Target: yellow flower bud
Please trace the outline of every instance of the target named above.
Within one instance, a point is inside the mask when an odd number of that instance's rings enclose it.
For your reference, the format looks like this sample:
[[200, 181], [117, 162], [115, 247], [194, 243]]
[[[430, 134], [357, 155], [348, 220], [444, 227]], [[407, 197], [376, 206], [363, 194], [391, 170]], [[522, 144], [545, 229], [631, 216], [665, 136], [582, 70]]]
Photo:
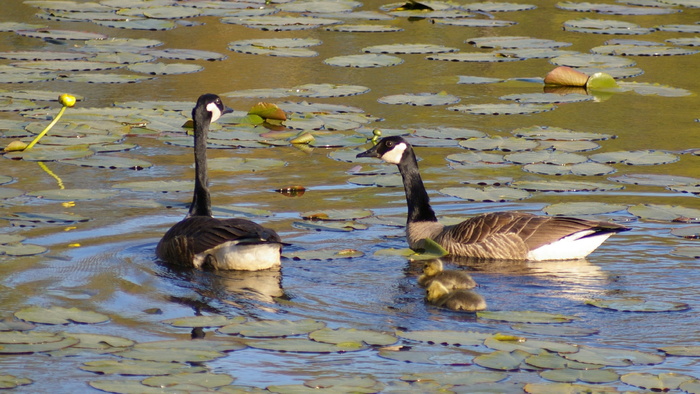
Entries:
[[64, 106], [68, 107], [72, 107], [75, 105], [76, 101], [76, 97], [72, 95], [68, 94], [63, 94], [59, 96], [59, 102]]

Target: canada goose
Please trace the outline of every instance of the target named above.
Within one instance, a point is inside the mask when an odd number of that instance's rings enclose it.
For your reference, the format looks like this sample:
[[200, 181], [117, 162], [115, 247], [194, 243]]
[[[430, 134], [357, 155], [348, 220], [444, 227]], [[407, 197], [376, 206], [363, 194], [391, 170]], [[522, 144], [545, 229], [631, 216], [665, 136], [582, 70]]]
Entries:
[[438, 243], [452, 255], [488, 259], [525, 260], [563, 260], [584, 258], [604, 242], [612, 234], [631, 229], [614, 223], [586, 220], [569, 217], [549, 217], [516, 212], [500, 212], [483, 214], [473, 217], [453, 226], [445, 226], [439, 223], [429, 202], [429, 198], [420, 175], [415, 154], [410, 144], [400, 136], [384, 137], [372, 148], [356, 156], [359, 157], [376, 157], [393, 164], [397, 165], [402, 176], [408, 207], [406, 232], [409, 248], [420, 250], [424, 239], [429, 238]]
[[426, 301], [435, 306], [447, 308], [456, 311], [466, 311], [471, 312], [485, 310], [487, 306], [486, 302], [482, 296], [472, 290], [460, 289], [450, 290], [438, 281], [434, 281], [427, 287]]
[[279, 266], [282, 246], [281, 239], [275, 231], [263, 227], [249, 220], [236, 218], [222, 219], [213, 218], [208, 183], [206, 151], [209, 125], [224, 113], [233, 112], [230, 108], [225, 107], [220, 98], [213, 94], [205, 94], [200, 96], [192, 112], [194, 131], [195, 184], [192, 203], [185, 218], [170, 228], [157, 245], [156, 254], [159, 259], [169, 264], [188, 267], [228, 270], [242, 270], [255, 271]]
[[444, 271], [442, 261], [439, 259], [425, 261], [422, 275], [418, 279], [418, 284], [427, 288], [434, 280], [439, 282], [449, 289], [470, 289], [475, 287], [478, 285], [469, 274], [460, 270], [445, 270]]

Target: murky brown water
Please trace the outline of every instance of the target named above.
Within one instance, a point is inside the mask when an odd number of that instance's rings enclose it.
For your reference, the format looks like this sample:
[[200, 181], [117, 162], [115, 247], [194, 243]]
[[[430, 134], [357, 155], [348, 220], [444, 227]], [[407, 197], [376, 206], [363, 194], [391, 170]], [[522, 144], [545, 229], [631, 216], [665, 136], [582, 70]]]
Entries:
[[[124, 190], [112, 199], [76, 202], [75, 206], [25, 196], [0, 201], [0, 212], [58, 212], [89, 217], [89, 222], [66, 225], [39, 224], [20, 228], [0, 219], [0, 232], [22, 234], [31, 243], [48, 247], [48, 253], [25, 257], [0, 256], [0, 317], [11, 317], [12, 313], [28, 305], [77, 307], [110, 315], [110, 324], [65, 328], [69, 330], [119, 335], [139, 341], [188, 337], [190, 332], [162, 324], [161, 320], [203, 312], [262, 319], [319, 319], [331, 326], [393, 331], [397, 328], [503, 332], [513, 332], [508, 325], [426, 307], [415, 279], [421, 265], [398, 257], [374, 257], [377, 249], [405, 247], [401, 229], [374, 225], [367, 230], [343, 233], [292, 228], [300, 213], [315, 209], [371, 208], [376, 215], [393, 215], [403, 220], [406, 206], [401, 188], [359, 187], [346, 182], [353, 164], [329, 159], [330, 150], [316, 149], [306, 152], [290, 146], [260, 149], [210, 150], [209, 157], [282, 158], [288, 166], [259, 172], [211, 172], [214, 205], [262, 208], [274, 215], [254, 219], [277, 230], [293, 250], [352, 247], [365, 253], [365, 257], [324, 261], [284, 260], [281, 274], [175, 272], [154, 263], [154, 246], [164, 231], [183, 216], [183, 209], [138, 208], [129, 200], [148, 198], [182, 204], [192, 198], [188, 192], [150, 196]], [[602, 142], [599, 151], [654, 149], [676, 152], [700, 147], [698, 135], [698, 56], [632, 57], [645, 72], [634, 81], [664, 84], [696, 93], [686, 97], [645, 96], [633, 93], [616, 94], [606, 101], [560, 105], [556, 110], [535, 115], [479, 116], [449, 111], [442, 107], [379, 105], [377, 98], [391, 94], [445, 91], [462, 98], [461, 104], [493, 103], [504, 94], [540, 92], [540, 85], [528, 83], [457, 85], [457, 75], [509, 78], [543, 77], [553, 66], [544, 58], [508, 63], [469, 63], [426, 61], [424, 55], [398, 55], [406, 61], [398, 66], [373, 69], [330, 67], [321, 62], [331, 56], [357, 54], [365, 46], [398, 43], [427, 43], [473, 50], [464, 39], [492, 35], [529, 36], [573, 43], [567, 49], [585, 52], [611, 38], [654, 40], [694, 36], [686, 33], [656, 32], [639, 37], [562, 32], [561, 22], [584, 17], [630, 21], [644, 26], [697, 23], [700, 11], [691, 8], [666, 16], [608, 16], [557, 10], [554, 1], [538, 2], [537, 10], [497, 14], [499, 18], [518, 22], [517, 26], [489, 29], [448, 26], [398, 18], [386, 23], [406, 29], [397, 33], [334, 33], [320, 29], [273, 33], [219, 22], [214, 17], [195, 18], [207, 24], [161, 32], [117, 30], [86, 23], [53, 22], [34, 18], [35, 9], [18, 1], [4, 4], [0, 21], [46, 24], [54, 28], [99, 32], [116, 37], [147, 37], [163, 41], [167, 47], [211, 50], [230, 56], [222, 62], [194, 62], [206, 67], [202, 73], [160, 77], [143, 83], [114, 85], [55, 82], [0, 86], [7, 90], [24, 89], [64, 91], [87, 97], [79, 106], [110, 106], [114, 101], [153, 100], [194, 102], [200, 93], [293, 86], [308, 83], [356, 84], [372, 88], [369, 94], [307, 101], [352, 105], [382, 119], [378, 128], [463, 127], [506, 137], [517, 127], [544, 125], [618, 135], [617, 139]], [[670, 254], [677, 246], [697, 246], [697, 241], [674, 237], [669, 230], [685, 225], [637, 220], [630, 214], [620, 213], [608, 217], [630, 221], [634, 231], [615, 236], [585, 261], [471, 267], [491, 310], [532, 310], [580, 316], [572, 325], [600, 330], [599, 334], [575, 339], [574, 343], [653, 351], [662, 346], [696, 344], [700, 341], [697, 260]], [[626, 185], [625, 190], [593, 193], [536, 193], [528, 200], [502, 204], [470, 203], [438, 194], [437, 190], [471, 178], [509, 176], [519, 180], [547, 178], [519, 169], [459, 171], [449, 169], [444, 156], [465, 151], [459, 148], [418, 148], [423, 173], [438, 215], [467, 215], [494, 210], [538, 210], [553, 202], [592, 201], [625, 204], [654, 203], [700, 208], [697, 196], [672, 192], [660, 187]], [[391, 382], [404, 373], [457, 369], [452, 367], [400, 363], [361, 353], [337, 355], [296, 355], [248, 349], [207, 364], [212, 370], [236, 375], [238, 384], [262, 387], [272, 384], [288, 384], [330, 373], [369, 373]], [[108, 189], [116, 182], [143, 180], [179, 180], [192, 178], [191, 149], [168, 145], [149, 136], [128, 136], [140, 148], [120, 155], [148, 160], [156, 165], [142, 171], [122, 171], [46, 163], [68, 188]], [[94, 375], [75, 368], [87, 359], [26, 355], [0, 357], [1, 372], [28, 377], [36, 382], [17, 391], [30, 392], [54, 391], [59, 381], [64, 392], [84, 391]], [[323, 41], [314, 58], [280, 58], [233, 53], [226, 49], [227, 43], [244, 38], [314, 37]], [[662, 313], [629, 313], [608, 311], [585, 305], [585, 300], [601, 296], [630, 297], [689, 303], [689, 311]], [[12, 187], [32, 191], [56, 188], [56, 181], [34, 162], [0, 160], [1, 174], [14, 177]], [[700, 177], [700, 157], [684, 153], [677, 163], [655, 166], [617, 166], [615, 175], [645, 173]], [[42, 49], [65, 50], [61, 46], [0, 31], [0, 51]], [[669, 358], [663, 365], [619, 371], [682, 372], [700, 377], [698, 358]], [[288, 198], [272, 190], [298, 184], [308, 188], [303, 197]], [[226, 99], [226, 104], [245, 111], [259, 99]], [[538, 381], [538, 376], [513, 374], [514, 382]], [[385, 2], [365, 0], [364, 10], [376, 10]], [[0, 118], [19, 119], [17, 114], [0, 112]], [[152, 307], [163, 311], [157, 316], [143, 312]], [[604, 182], [606, 177], [585, 177], [587, 181]]]

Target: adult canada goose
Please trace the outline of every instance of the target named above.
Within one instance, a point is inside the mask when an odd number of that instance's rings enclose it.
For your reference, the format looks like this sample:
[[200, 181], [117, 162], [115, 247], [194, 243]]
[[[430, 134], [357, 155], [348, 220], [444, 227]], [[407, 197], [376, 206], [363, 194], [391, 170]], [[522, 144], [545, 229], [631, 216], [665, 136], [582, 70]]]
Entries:
[[425, 262], [422, 275], [418, 279], [418, 284], [426, 288], [434, 281], [438, 281], [450, 290], [455, 289], [471, 289], [477, 286], [477, 284], [469, 274], [460, 270], [444, 270], [442, 261], [439, 259], [433, 259]]
[[427, 287], [426, 297], [426, 301], [433, 305], [450, 309], [456, 311], [462, 311], [473, 312], [487, 309], [487, 303], [482, 296], [472, 290], [460, 289], [450, 290], [438, 281], [434, 281]]
[[402, 176], [408, 207], [406, 232], [409, 248], [420, 250], [424, 239], [429, 238], [438, 243], [452, 255], [488, 259], [525, 260], [563, 260], [584, 258], [599, 246], [613, 234], [631, 229], [614, 223], [556, 216], [552, 217], [515, 212], [500, 212], [483, 214], [473, 217], [453, 226], [445, 226], [439, 223], [429, 202], [429, 198], [420, 175], [415, 154], [410, 144], [401, 137], [394, 136], [381, 139], [378, 144], [356, 157], [376, 157], [393, 164], [397, 165]]
[[159, 259], [169, 264], [188, 267], [228, 270], [242, 270], [255, 271], [279, 266], [282, 246], [281, 239], [275, 231], [263, 227], [249, 220], [236, 218], [222, 219], [213, 218], [208, 183], [206, 151], [209, 126], [224, 113], [233, 112], [230, 108], [225, 107], [220, 98], [213, 94], [205, 94], [200, 96], [192, 112], [194, 131], [195, 184], [192, 203], [185, 218], [170, 228], [157, 245], [156, 254]]

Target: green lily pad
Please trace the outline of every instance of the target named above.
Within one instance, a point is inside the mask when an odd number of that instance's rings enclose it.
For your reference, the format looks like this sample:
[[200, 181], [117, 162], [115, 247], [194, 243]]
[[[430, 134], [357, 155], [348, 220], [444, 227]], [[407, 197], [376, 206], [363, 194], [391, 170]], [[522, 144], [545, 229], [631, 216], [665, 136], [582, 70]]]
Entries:
[[576, 54], [572, 55], [567, 55], [559, 56], [550, 60], [551, 63], [557, 66], [565, 66], [577, 68], [584, 67], [593, 67], [603, 69], [611, 68], [628, 67], [635, 65], [635, 63], [632, 59], [606, 55], [586, 54]]
[[[517, 23], [513, 21], [493, 19], [457, 18], [440, 18], [434, 19], [434, 23], [441, 25], [459, 26], [468, 27], [482, 28], [505, 27], [513, 26]], [[500, 61], [494, 59], [497, 57], [493, 55], [494, 61]], [[447, 60], [445, 59], [435, 59], [438, 60]], [[509, 60], [501, 60], [505, 62]], [[513, 59], [516, 60], [523, 60], [521, 59]], [[463, 61], [469, 61], [468, 59]]]
[[132, 191], [143, 192], [154, 192], [158, 193], [179, 192], [191, 192], [194, 187], [194, 182], [190, 181], [140, 181], [116, 183], [111, 187], [119, 189], [128, 189]]
[[579, 349], [577, 346], [564, 343], [533, 339], [528, 339], [520, 337], [513, 337], [516, 339], [511, 339], [510, 336], [501, 339], [502, 335], [498, 334], [488, 338], [484, 341], [484, 345], [495, 350], [501, 350], [511, 352], [515, 350], [520, 350], [532, 354], [539, 354], [543, 349], [555, 352], [564, 353], [570, 353], [575, 352]]
[[17, 377], [13, 375], [5, 374], [0, 374], [0, 389], [11, 389], [15, 388], [19, 386], [27, 385], [33, 383], [32, 379]]
[[431, 44], [390, 44], [388, 45], [379, 45], [362, 48], [361, 52], [370, 53], [397, 54], [422, 54], [437, 53], [456, 52], [460, 49]]
[[688, 257], [698, 259], [700, 259], [700, 247], [692, 246], [687, 246], [685, 247], [678, 247], [674, 249], [671, 253], [672, 255], [677, 256]]
[[538, 143], [534, 141], [530, 141], [522, 138], [514, 138], [492, 137], [490, 138], [472, 138], [459, 142], [460, 146], [472, 150], [499, 150], [505, 152], [511, 152], [531, 150], [537, 147]]
[[640, 150], [638, 151], [624, 151], [610, 152], [595, 154], [590, 157], [591, 160], [601, 163], [621, 163], [631, 165], [655, 165], [671, 163], [679, 160], [678, 156], [666, 152], [653, 150]]
[[638, 25], [633, 23], [615, 20], [597, 19], [583, 18], [581, 19], [565, 21], [563, 27], [565, 31], [600, 34], [636, 35], [649, 33], [653, 31], [651, 28], [643, 28]]
[[251, 347], [259, 349], [288, 352], [303, 353], [342, 353], [344, 352], [366, 350], [366, 346], [357, 342], [346, 342], [341, 344], [337, 344], [317, 342], [309, 339], [301, 338], [279, 338], [277, 339], [255, 340], [246, 340], [246, 344]]
[[342, 345], [344, 343], [362, 343], [373, 346], [384, 346], [393, 344], [397, 342], [397, 338], [390, 334], [369, 330], [360, 330], [353, 328], [345, 328], [341, 327], [336, 329], [324, 328], [314, 331], [309, 334], [309, 338], [315, 341], [320, 342]]
[[619, 379], [623, 382], [630, 385], [654, 391], [666, 391], [678, 389], [681, 384], [686, 382], [693, 381], [697, 378], [688, 375], [673, 373], [661, 373], [657, 375], [650, 373], [638, 373], [634, 372], [622, 375]]
[[54, 306], [49, 308], [35, 307], [30, 307], [22, 309], [14, 313], [14, 316], [22, 320], [37, 323], [59, 325], [69, 324], [71, 322], [86, 324], [93, 324], [105, 322], [109, 320], [108, 316], [95, 312], [82, 310], [77, 308], [66, 308]]
[[243, 172], [261, 171], [267, 169], [282, 167], [286, 166], [286, 162], [278, 159], [252, 158], [231, 157], [227, 157], [223, 158], [213, 158], [208, 161], [209, 169], [211, 171]]
[[341, 376], [327, 376], [305, 381], [303, 386], [318, 390], [331, 390], [343, 392], [354, 392], [358, 393], [365, 392], [369, 393], [378, 391], [382, 385], [381, 383], [371, 376], [360, 375], [350, 376], [343, 375]]
[[602, 368], [604, 366], [599, 364], [582, 363], [570, 360], [568, 360], [556, 353], [544, 351], [538, 354], [527, 357], [524, 361], [528, 364], [538, 368], [551, 369], [564, 369], [587, 370], [594, 370]]
[[583, 163], [587, 161], [587, 157], [574, 153], [550, 151], [530, 151], [526, 152], [518, 152], [506, 155], [504, 158], [517, 164], [524, 164], [539, 163], [559, 165], [574, 164]]
[[364, 256], [364, 253], [360, 251], [352, 249], [334, 250], [336, 249], [319, 249], [317, 250], [287, 252], [283, 252], [283, 257], [295, 260], [329, 260], [351, 258], [360, 257]]
[[560, 165], [554, 164], [543, 164], [539, 163], [535, 164], [528, 164], [522, 167], [524, 171], [546, 175], [554, 175], [558, 176], [567, 175], [592, 176], [597, 176], [610, 174], [616, 171], [616, 169], [606, 164], [585, 162], [584, 163]]
[[319, 321], [308, 319], [294, 321], [284, 320], [269, 320], [253, 321], [228, 325], [218, 329], [219, 332], [226, 334], [236, 334], [247, 337], [256, 338], [271, 338], [305, 334], [325, 327], [325, 323]]
[[149, 75], [169, 75], [193, 73], [205, 69], [201, 66], [193, 64], [175, 63], [137, 63], [126, 66], [131, 71]]
[[675, 185], [700, 185], [700, 178], [696, 178], [662, 174], [625, 174], [615, 177], [608, 178], [611, 180], [622, 183], [639, 185], [654, 186], [661, 186], [665, 187]]
[[122, 68], [125, 65], [111, 62], [102, 62], [86, 60], [83, 61], [79, 60], [74, 61], [38, 61], [20, 62], [12, 63], [12, 65], [16, 67], [54, 71], [87, 71], [110, 70]]
[[148, 77], [140, 75], [126, 74], [109, 74], [87, 73], [82, 74], [71, 74], [62, 79], [62, 81], [67, 82], [99, 83], [110, 84], [130, 83], [134, 83], [153, 79], [153, 77]]
[[209, 316], [192, 316], [165, 320], [163, 323], [171, 325], [175, 327], [184, 327], [188, 328], [203, 327], [220, 327], [231, 324], [238, 323], [243, 323], [246, 319], [240, 316], [230, 319], [228, 317], [221, 315], [213, 315]]
[[695, 223], [696, 222], [700, 222], [700, 209], [689, 208], [680, 206], [663, 205], [653, 204], [639, 204], [628, 208], [628, 212], [642, 219], [660, 221], [674, 221]]
[[532, 114], [550, 111], [556, 108], [554, 105], [550, 104], [475, 104], [471, 105], [461, 105], [446, 108], [449, 110], [467, 113], [477, 115], [499, 115]]
[[405, 30], [399, 27], [385, 25], [373, 24], [344, 24], [338, 25], [329, 26], [324, 29], [327, 31], [339, 32], [354, 33], [361, 33], [365, 32], [370, 33], [378, 33], [399, 32]]
[[362, 55], [356, 55], [338, 56], [325, 59], [322, 63], [329, 65], [343, 67], [366, 68], [372, 68], [394, 66], [404, 63], [402, 58], [383, 54], [364, 54]]
[[532, 196], [527, 191], [503, 187], [486, 187], [482, 189], [469, 187], [450, 187], [438, 190], [441, 193], [469, 201], [500, 202], [526, 199]]
[[102, 350], [111, 349], [109, 350], [117, 349], [124, 350], [122, 349], [133, 345], [136, 343], [129, 339], [116, 336], [84, 333], [62, 333], [66, 336], [69, 336], [80, 340], [80, 342], [74, 346], [75, 348], [88, 349], [97, 349]]
[[480, 366], [487, 368], [506, 371], [512, 371], [520, 369], [522, 364], [524, 364], [524, 360], [531, 354], [522, 350], [504, 351], [500, 350], [494, 352], [481, 355], [474, 358], [474, 363]]
[[471, 346], [483, 344], [483, 341], [490, 336], [490, 334], [468, 331], [434, 330], [421, 330], [417, 331], [397, 331], [396, 333], [399, 337], [410, 340], [424, 342], [430, 344], [435, 344], [459, 346]]
[[[127, 380], [123, 379], [111, 380], [96, 380], [87, 382], [89, 386], [97, 390], [113, 393], [128, 394], [154, 394], [177, 393], [176, 389], [172, 387], [165, 388], [145, 386], [138, 381], [132, 380]], [[193, 388], [189, 387], [191, 391]]]
[[[292, 223], [292, 227], [307, 230], [324, 231], [347, 232], [358, 230], [366, 230], [368, 226], [359, 222], [351, 221], [305, 221], [301, 222], [296, 222]], [[320, 256], [316, 252], [310, 251], [309, 253], [305, 253], [290, 255], [293, 257], [304, 258], [309, 257], [309, 254], [316, 257]], [[321, 255], [328, 257], [329, 255], [327, 251], [323, 251]], [[333, 256], [335, 256], [334, 252]]]
[[[435, 54], [426, 56], [427, 60], [447, 61], [454, 62], [466, 62], [489, 63], [512, 62], [525, 60], [521, 58], [508, 57], [499, 52], [490, 52], [486, 53], [482, 52], [461, 52], [459, 53], [455, 53]], [[471, 22], [475, 22], [473, 19]], [[490, 23], [494, 22], [489, 21]]]
[[0, 199], [7, 199], [14, 198], [20, 196], [24, 194], [24, 191], [18, 189], [10, 188], [0, 188]]
[[623, 91], [631, 91], [645, 96], [654, 95], [665, 97], [685, 97], [693, 94], [691, 91], [679, 88], [674, 88], [669, 86], [652, 83], [630, 82], [619, 82], [619, 88]]
[[634, 350], [619, 349], [613, 348], [604, 348], [581, 346], [580, 350], [575, 353], [562, 354], [562, 356], [568, 359], [584, 363], [598, 364], [608, 366], [617, 367], [621, 367], [633, 365], [650, 365], [659, 364], [664, 361], [664, 356], [652, 353], [648, 353]]
[[327, 210], [311, 211], [300, 213], [301, 217], [306, 220], [340, 221], [353, 220], [368, 217], [372, 215], [372, 211], [363, 209], [346, 209], [342, 210]]
[[483, 132], [473, 129], [453, 127], [438, 127], [436, 128], [418, 128], [414, 130], [414, 135], [418, 137], [440, 139], [453, 139], [460, 140], [481, 138], [487, 136]]
[[370, 88], [363, 86], [356, 85], [316, 84], [307, 84], [303, 85], [297, 85], [290, 90], [296, 95], [302, 97], [324, 98], [333, 97], [341, 97], [352, 96], [366, 93], [370, 91]]
[[666, 346], [658, 349], [669, 355], [678, 356], [700, 357], [700, 346], [690, 346], [692, 345], [684, 346]]
[[178, 363], [149, 361], [124, 359], [122, 360], [100, 360], [84, 362], [79, 368], [83, 370], [103, 374], [114, 374], [134, 376], [150, 376], [169, 375], [184, 372], [205, 372], [207, 368]]
[[23, 221], [34, 223], [59, 224], [65, 224], [89, 221], [91, 219], [77, 215], [63, 214], [41, 213], [19, 212], [14, 212], [4, 215], [0, 215], [1, 219]]
[[255, 17], [227, 17], [221, 18], [221, 22], [226, 23], [243, 25], [255, 28], [262, 28], [269, 31], [279, 31], [288, 30], [292, 28], [297, 29], [309, 29], [327, 25], [339, 24], [342, 21], [335, 19], [297, 16], [257, 16]]
[[608, 184], [604, 183], [590, 182], [558, 181], [550, 181], [544, 180], [542, 181], [516, 181], [511, 184], [512, 187], [529, 191], [548, 191], [561, 192], [592, 191], [617, 190], [623, 189], [624, 187], [617, 185]]
[[71, 201], [94, 200], [109, 198], [116, 195], [118, 193], [104, 190], [84, 189], [51, 189], [31, 192], [28, 195], [44, 199], [63, 201]]
[[656, 7], [630, 6], [607, 4], [599, 4], [584, 2], [574, 2], [567, 1], [565, 2], [556, 3], [556, 7], [561, 9], [582, 12], [596, 12], [605, 14], [620, 15], [659, 15], [679, 12], [679, 10], [666, 7]]
[[431, 106], [455, 104], [461, 100], [456, 96], [450, 95], [444, 92], [436, 93], [437, 94], [431, 93], [402, 94], [380, 97], [377, 101], [384, 104], [406, 104], [416, 106]]
[[247, 346], [237, 342], [212, 341], [172, 340], [138, 343], [131, 349], [119, 352], [113, 354], [127, 358], [146, 361], [192, 363], [209, 361], [227, 356], [225, 351], [240, 350]]
[[578, 369], [554, 369], [540, 372], [540, 376], [545, 379], [558, 382], [574, 382], [579, 381], [587, 383], [608, 383], [617, 381], [620, 377], [618, 374], [611, 370], [597, 369], [590, 370]]
[[17, 243], [21, 242], [27, 238], [23, 236], [18, 234], [0, 234], [0, 245], [5, 244]]
[[30, 244], [20, 243], [15, 244], [6, 244], [0, 245], [0, 254], [11, 256], [28, 256], [40, 254], [45, 253], [48, 249], [42, 246]]
[[54, 161], [70, 159], [78, 159], [87, 157], [95, 154], [85, 146], [80, 145], [78, 146], [65, 147], [43, 146], [36, 146], [30, 150], [11, 152], [6, 153], [4, 156], [11, 159], [20, 159], [28, 161]]
[[236, 379], [228, 374], [201, 373], [183, 372], [163, 376], [156, 376], [144, 379], [141, 383], [148, 386], [159, 387], [175, 387], [178, 385], [194, 385], [209, 388], [215, 388], [231, 384]]
[[105, 35], [91, 32], [54, 29], [37, 29], [35, 30], [16, 30], [15, 33], [23, 36], [35, 38], [55, 40], [103, 40], [109, 38]]
[[604, 386], [598, 384], [594, 385], [566, 383], [528, 383], [522, 389], [527, 393], [553, 394], [558, 393], [589, 393], [593, 392], [600, 393], [616, 393], [620, 392], [614, 387]]
[[505, 81], [504, 79], [496, 78], [492, 78], [476, 76], [464, 76], [460, 75], [457, 84], [483, 84], [500, 83]]
[[554, 216], [559, 215], [566, 216], [595, 215], [616, 212], [626, 210], [628, 206], [620, 204], [611, 204], [595, 202], [569, 202], [563, 203], [552, 204], [542, 209], [546, 214]]
[[539, 149], [544, 150], [551, 150], [563, 152], [583, 152], [595, 150], [600, 148], [600, 144], [592, 141], [539, 141]]
[[507, 378], [505, 373], [493, 371], [459, 371], [457, 372], [434, 372], [414, 373], [400, 376], [400, 379], [404, 381], [433, 381], [442, 385], [453, 385], [457, 386], [482, 384], [498, 382]]
[[586, 304], [605, 309], [609, 309], [618, 311], [633, 312], [657, 312], [680, 311], [688, 310], [690, 307], [688, 304], [679, 302], [656, 300], [646, 300], [639, 298], [625, 298], [621, 299], [608, 299], [590, 300], [586, 301]]
[[174, 21], [158, 19], [150, 19], [130, 18], [129, 20], [121, 21], [111, 21], [107, 20], [99, 21], [94, 21], [92, 22], [102, 26], [119, 29], [139, 30], [156, 31], [162, 31], [174, 29], [177, 26]]
[[531, 311], [481, 311], [477, 313], [477, 317], [482, 319], [503, 321], [521, 323], [559, 323], [570, 322], [578, 319], [577, 317], [543, 312]]
[[[666, 25], [661, 25], [654, 27], [661, 31], [679, 32], [688, 33], [692, 33], [696, 34], [700, 33], [700, 29], [697, 25], [687, 24], [670, 24]], [[679, 0], [675, 0], [671, 2], [676, 4]], [[697, 4], [695, 6], [697, 9]]]
[[354, 1], [334, 2], [336, 1], [310, 1], [308, 2], [297, 3], [293, 2], [280, 4], [276, 7], [287, 12], [312, 13], [340, 13], [349, 12], [362, 4]]
[[466, 3], [460, 7], [470, 11], [495, 12], [520, 11], [531, 10], [537, 8], [535, 5], [518, 3], [498, 2], [484, 2], [478, 3]]
[[499, 97], [498, 99], [515, 101], [520, 103], [537, 104], [546, 104], [569, 103], [593, 101], [594, 97], [590, 95], [574, 93], [565, 94], [551, 93], [517, 93]]
[[608, 134], [584, 132], [579, 132], [564, 128], [544, 126], [533, 126], [531, 127], [519, 128], [512, 131], [515, 136], [527, 139], [538, 140], [576, 141], [594, 141], [607, 140], [612, 138], [616, 138], [616, 136]]
[[673, 235], [684, 238], [691, 239], [700, 239], [700, 226], [690, 226], [688, 227], [678, 228], [674, 228], [671, 232]]
[[442, 347], [438, 348], [430, 346], [417, 346], [401, 347], [386, 347], [379, 350], [378, 355], [383, 358], [409, 363], [427, 364], [436, 365], [471, 365], [474, 357], [478, 353], [455, 348], [448, 348]]
[[48, 341], [44, 342], [22, 343], [3, 343], [0, 347], [0, 354], [20, 354], [37, 353], [54, 351], [70, 347], [80, 342], [79, 340], [71, 337], [57, 336], [55, 341], [53, 338], [48, 338]]

